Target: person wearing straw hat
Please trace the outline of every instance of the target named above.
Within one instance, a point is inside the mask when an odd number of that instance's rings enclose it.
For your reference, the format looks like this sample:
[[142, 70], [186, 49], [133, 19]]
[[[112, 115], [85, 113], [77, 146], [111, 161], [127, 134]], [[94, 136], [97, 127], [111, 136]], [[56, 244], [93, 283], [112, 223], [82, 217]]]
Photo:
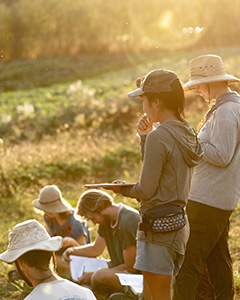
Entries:
[[184, 86], [185, 90], [194, 90], [209, 102], [216, 100], [201, 123], [198, 136], [204, 152], [203, 160], [194, 170], [187, 209], [190, 225], [190, 235], [186, 250], [184, 262], [174, 284], [174, 300], [190, 300], [194, 299], [200, 276], [206, 266], [213, 289], [215, 298], [219, 300], [229, 300], [234, 298], [234, 286], [232, 264], [228, 243], [229, 221], [232, 212], [237, 206], [240, 196], [240, 187], [239, 183], [240, 173], [239, 163], [240, 159], [240, 97], [238, 93], [232, 91], [227, 84], [240, 81], [237, 77], [227, 74], [221, 57], [214, 55], [202, 55], [192, 60], [190, 64], [190, 79]]
[[56, 274], [53, 267], [54, 261], [54, 252], [59, 250], [62, 246], [62, 237], [58, 236], [54, 237], [50, 237], [45, 228], [38, 221], [31, 219], [18, 224], [12, 230], [9, 235], [9, 244], [7, 250], [0, 254], [0, 260], [7, 263], [12, 264], [14, 263], [21, 278], [30, 286], [34, 288], [29, 295], [24, 300], [61, 300], [65, 299], [84, 300], [97, 300], [90, 290], [60, 277]]
[[69, 266], [62, 263], [62, 253], [69, 247], [83, 245], [90, 242], [90, 236], [86, 222], [76, 215], [74, 210], [71, 206], [62, 196], [60, 189], [55, 185], [47, 185], [40, 191], [38, 199], [33, 200], [33, 206], [39, 210], [44, 212], [44, 220], [46, 224], [47, 230], [51, 236], [63, 236], [63, 243], [62, 247], [56, 254], [57, 265], [58, 271], [65, 270], [69, 271]]

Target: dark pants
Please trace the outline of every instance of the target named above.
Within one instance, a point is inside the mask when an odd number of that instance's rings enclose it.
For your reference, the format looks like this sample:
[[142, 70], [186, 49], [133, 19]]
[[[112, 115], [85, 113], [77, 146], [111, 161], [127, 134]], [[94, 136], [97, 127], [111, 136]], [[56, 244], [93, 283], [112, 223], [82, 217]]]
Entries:
[[174, 286], [174, 300], [194, 300], [200, 276], [203, 272], [206, 265], [209, 273], [210, 280], [213, 286], [215, 298], [218, 300], [232, 300], [234, 297], [234, 287], [232, 266], [232, 262], [229, 251], [228, 242], [229, 220], [232, 211], [226, 211], [209, 206], [189, 200], [187, 207], [187, 213], [190, 225], [190, 236], [187, 245], [184, 262], [176, 278]]

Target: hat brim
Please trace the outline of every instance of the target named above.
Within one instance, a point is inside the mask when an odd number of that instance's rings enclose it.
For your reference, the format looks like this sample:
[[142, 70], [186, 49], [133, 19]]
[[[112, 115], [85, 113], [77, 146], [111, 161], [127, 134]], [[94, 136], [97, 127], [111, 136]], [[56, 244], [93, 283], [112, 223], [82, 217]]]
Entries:
[[30, 245], [30, 246], [19, 249], [11, 250], [8, 249], [4, 252], [0, 254], [0, 260], [1, 260], [7, 263], [12, 263], [18, 259], [21, 256], [26, 253], [30, 251], [37, 250], [41, 250], [45, 251], [54, 252], [58, 251], [62, 246], [63, 241], [61, 236], [56, 236], [40, 242]]
[[64, 198], [61, 198], [61, 201], [56, 202], [52, 203], [48, 203], [44, 204], [40, 203], [39, 199], [36, 199], [32, 201], [32, 204], [37, 208], [46, 212], [53, 213], [60, 213], [68, 211], [72, 209], [71, 204], [70, 206]]
[[190, 90], [191, 90], [195, 89], [197, 85], [214, 82], [226, 81], [230, 83], [239, 82], [240, 80], [240, 79], [234, 76], [227, 74], [223, 75], [213, 76], [206, 77], [202, 77], [197, 79], [191, 79], [183, 85], [185, 91]]
[[132, 98], [137, 97], [138, 97], [144, 94], [144, 90], [143, 92], [142, 88], [139, 88], [133, 91], [128, 93], [128, 97]]

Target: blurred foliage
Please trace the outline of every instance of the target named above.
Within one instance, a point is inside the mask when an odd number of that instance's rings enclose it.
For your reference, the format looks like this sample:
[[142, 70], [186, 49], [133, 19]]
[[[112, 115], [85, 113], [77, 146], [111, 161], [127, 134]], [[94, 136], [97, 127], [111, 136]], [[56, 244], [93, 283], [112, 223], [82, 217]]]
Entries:
[[[43, 87], [50, 86], [56, 83], [60, 83], [71, 82], [78, 79], [83, 80], [87, 78], [94, 78], [100, 75], [125, 68], [142, 63], [148, 59], [148, 55], [144, 54], [132, 55], [119, 54], [103, 55], [96, 55], [87, 54], [81, 55], [56, 57], [47, 57], [35, 59], [29, 59], [7, 62], [9, 63], [1, 63], [0, 66], [1, 70], [0, 75], [0, 91], [7, 91], [23, 89], [30, 89], [38, 87]], [[159, 51], [155, 53], [155, 57], [159, 57]], [[164, 55], [164, 51], [161, 55]]]
[[[104, 72], [97, 77], [91, 77], [69, 83], [64, 83], [51, 85], [52, 80], [45, 78], [44, 84], [50, 87], [35, 87], [22, 90], [3, 92], [0, 96], [0, 153], [1, 157], [0, 176], [0, 196], [9, 197], [15, 194], [21, 188], [25, 189], [42, 186], [43, 182], [50, 181], [59, 183], [86, 180], [95, 181], [99, 179], [110, 181], [121, 176], [130, 169], [134, 170], [140, 161], [140, 155], [136, 146], [138, 142], [135, 131], [135, 125], [142, 110], [141, 101], [127, 98], [127, 93], [134, 88], [134, 80], [155, 68], [173, 69], [182, 78], [187, 78], [186, 70], [192, 57], [200, 52], [184, 53], [179, 52], [171, 54], [158, 56], [154, 53], [144, 57], [131, 67], [123, 65], [121, 70], [117, 69]], [[208, 108], [207, 103], [193, 93], [188, 93], [186, 100], [186, 118], [195, 128], [204, 113]], [[224, 53], [224, 59], [228, 72], [239, 76], [236, 69], [236, 63], [240, 62], [239, 48], [230, 48], [228, 49], [215, 49], [215, 53], [220, 54]], [[63, 59], [59, 58], [52, 61], [48, 60], [49, 68], [57, 68], [58, 62], [61, 69]], [[15, 62], [11, 67], [11, 73], [15, 75], [20, 63]], [[24, 71], [29, 64], [29, 60], [21, 61], [21, 67]], [[84, 74], [90, 65], [86, 62], [80, 71]], [[8, 78], [8, 68], [4, 68], [1, 77]], [[35, 70], [28, 73], [29, 78], [34, 76]], [[74, 61], [68, 64], [70, 68], [74, 65]], [[56, 78], [61, 78], [61, 70]], [[4, 83], [8, 86], [8, 79]], [[37, 66], [42, 65], [36, 61]], [[109, 66], [114, 62], [110, 61]], [[106, 62], [106, 69], [109, 67]]]
[[1, 264], [0, 267], [0, 299], [3, 300], [7, 300], [5, 299], [12, 300], [23, 300], [29, 293], [32, 289], [25, 284], [22, 280], [18, 280], [14, 282], [9, 282], [8, 278], [6, 278], [6, 273], [12, 269], [12, 266], [9, 266], [5, 264]]
[[[89, 58], [74, 76], [75, 81], [71, 83], [56, 84], [56, 82], [69, 82], [69, 78], [64, 77], [64, 66], [76, 70], [74, 59], [69, 59], [63, 62], [62, 58], [36, 60], [34, 68], [25, 73], [28, 68], [29, 60], [18, 62], [7, 63], [1, 72], [2, 83], [6, 89], [16, 89], [16, 91], [1, 92], [0, 97], [0, 137], [8, 142], [17, 144], [23, 141], [38, 142], [45, 136], [55, 136], [62, 132], [68, 132], [72, 134], [77, 130], [84, 129], [88, 131], [88, 135], [97, 134], [99, 135], [109, 131], [116, 130], [124, 132], [132, 132], [138, 117], [136, 111], [141, 111], [141, 102], [137, 100], [129, 100], [127, 94], [134, 86], [134, 82], [136, 78], [145, 74], [153, 69], [160, 68], [171, 69], [175, 71], [184, 82], [188, 77], [189, 61], [201, 52], [196, 51], [188, 53], [180, 52], [168, 54], [160, 52], [142, 56], [132, 56], [132, 64], [126, 64], [126, 57], [119, 55], [117, 63], [104, 61], [105, 68], [102, 70], [103, 63], [99, 59]], [[202, 116], [203, 112], [207, 109], [207, 104], [193, 94], [188, 92], [186, 102], [186, 117], [195, 128], [199, 120], [198, 115]], [[209, 50], [222, 56], [228, 72], [240, 77], [240, 72], [237, 66], [240, 62], [239, 48], [218, 49]], [[49, 70], [55, 69], [55, 79], [51, 77], [52, 71], [46, 76], [46, 71], [42, 72], [41, 64], [47, 62]], [[93, 76], [91, 72], [93, 65], [101, 74]], [[25, 74], [22, 80], [18, 80], [18, 74]], [[79, 56], [78, 61], [85, 60], [86, 56]], [[78, 76], [84, 80], [77, 80]], [[22, 90], [22, 86], [29, 87]]]
[[191, 47], [199, 48], [199, 47], [239, 45], [238, 33], [240, 28], [240, 22], [238, 14], [240, 6], [240, 0], [194, 0], [190, 1], [182, 0], [175, 1], [171, 0], [123, 0], [119, 1], [89, 0], [0, 0], [0, 36], [1, 44], [0, 55], [2, 60], [13, 60], [21, 58], [33, 58], [47, 56], [61, 56], [88, 53], [96, 54], [127, 53], [138, 53], [155, 49], [175, 50]]
[[2, 168], [0, 172], [0, 205], [5, 201], [4, 198], [12, 196], [21, 189], [27, 189], [33, 187], [38, 188], [43, 185], [42, 182], [56, 182], [60, 183], [69, 182], [94, 181], [99, 181], [98, 180], [111, 182], [118, 177], [123, 175], [123, 171], [134, 168], [139, 164], [140, 156], [138, 148], [126, 146], [121, 146], [114, 150], [104, 152], [100, 150], [97, 157], [95, 155], [89, 159], [79, 158], [80, 159], [75, 158], [67, 161], [61, 159], [50, 162], [43, 158], [41, 162], [32, 161], [30, 164], [23, 161], [18, 163], [17, 167], [13, 168], [9, 167], [4, 170]]
[[126, 95], [119, 95], [118, 87], [113, 84], [107, 86], [107, 84], [101, 85], [98, 90], [92, 87], [85, 85], [80, 80], [70, 85], [57, 85], [46, 89], [42, 88], [25, 91], [2, 93], [0, 97], [0, 116], [1, 120], [0, 127], [0, 136], [9, 141], [17, 143], [24, 140], [34, 141], [38, 141], [45, 135], [55, 135], [62, 131], [75, 130], [81, 128], [89, 129], [89, 135], [94, 131], [105, 131], [108, 129], [130, 130], [132, 123], [128, 120], [132, 120], [135, 115], [135, 109], [140, 108], [140, 102], [128, 100]]

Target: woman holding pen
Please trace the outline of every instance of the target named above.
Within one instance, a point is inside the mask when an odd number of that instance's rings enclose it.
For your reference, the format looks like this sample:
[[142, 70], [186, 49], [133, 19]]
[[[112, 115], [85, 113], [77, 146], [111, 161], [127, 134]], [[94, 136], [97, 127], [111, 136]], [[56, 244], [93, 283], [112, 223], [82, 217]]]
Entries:
[[[160, 69], [149, 72], [142, 80], [138, 80], [137, 89], [129, 93], [129, 97], [140, 97], [143, 103], [143, 109], [146, 115], [141, 118], [137, 125], [137, 130], [140, 137], [143, 163], [139, 182], [130, 187], [125, 186], [109, 187], [113, 191], [138, 200], [140, 204], [141, 221], [137, 234], [137, 254], [135, 268], [143, 272], [144, 282], [144, 296], [146, 300], [170, 300], [172, 296], [172, 284], [173, 278], [177, 273], [181, 266], [189, 233], [189, 225], [183, 210], [187, 201], [193, 167], [198, 164], [202, 156], [202, 151], [194, 131], [190, 125], [184, 119], [184, 104], [185, 100], [182, 86], [178, 77], [174, 72]], [[182, 210], [181, 225], [178, 229], [177, 220], [167, 232], [157, 231], [147, 221], [146, 215], [152, 214], [162, 216], [166, 210], [171, 215]], [[156, 130], [152, 130], [155, 122], [161, 123]]]

